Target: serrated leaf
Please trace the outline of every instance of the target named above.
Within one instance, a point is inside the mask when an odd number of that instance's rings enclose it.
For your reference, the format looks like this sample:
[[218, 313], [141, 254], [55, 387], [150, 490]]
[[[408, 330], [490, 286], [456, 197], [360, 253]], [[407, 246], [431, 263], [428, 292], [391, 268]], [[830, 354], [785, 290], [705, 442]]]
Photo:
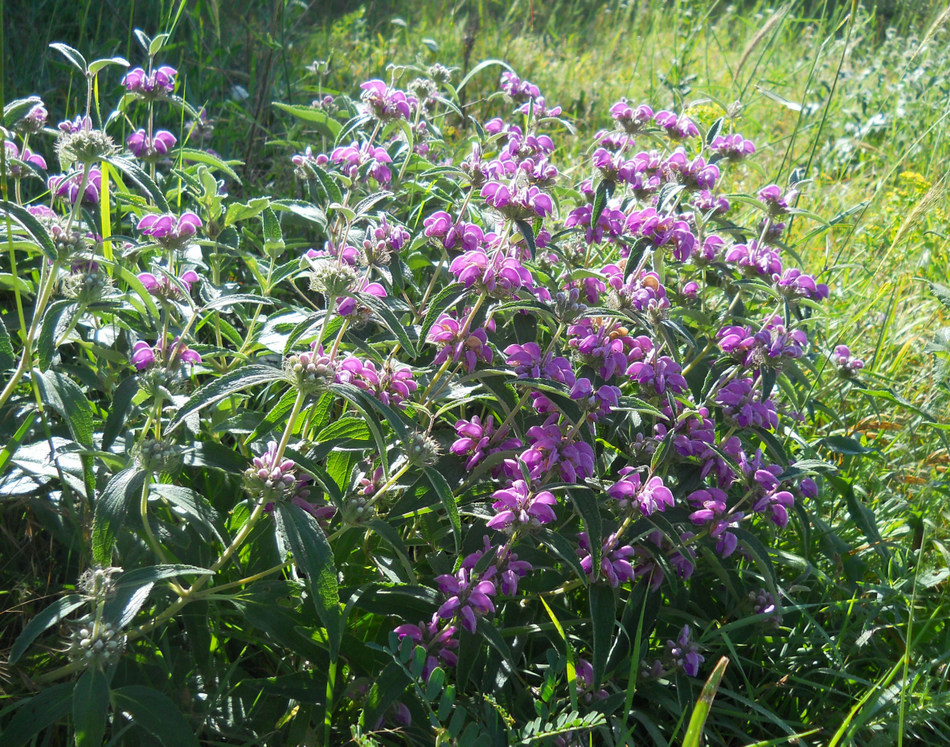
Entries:
[[277, 528], [290, 548], [295, 562], [306, 577], [306, 583], [318, 615], [327, 630], [327, 639], [331, 660], [336, 660], [343, 633], [343, 619], [341, 613], [336, 569], [334, 565], [332, 550], [323, 531], [315, 517], [294, 504], [278, 503], [274, 514]]
[[261, 216], [264, 241], [263, 248], [265, 252], [269, 254], [282, 252], [285, 247], [282, 228], [274, 210], [268, 207], [262, 211]]
[[91, 406], [79, 386], [60, 371], [49, 371], [43, 372], [35, 371], [35, 379], [39, 387], [42, 400], [66, 421], [73, 439], [78, 443], [87, 447], [93, 447], [93, 415]]
[[74, 684], [70, 682], [47, 687], [32, 697], [18, 702], [16, 711], [0, 734], [0, 743], [7, 747], [19, 747], [33, 741], [35, 736], [51, 725], [67, 717], [71, 711]]
[[9, 654], [9, 664], [14, 665], [37, 637], [49, 628], [83, 605], [85, 601], [80, 595], [70, 594], [58, 600], [34, 617], [26, 626], [14, 642]]
[[60, 336], [68, 325], [72, 323], [72, 318], [81, 311], [79, 304], [73, 300], [63, 299], [51, 303], [44, 315], [37, 341], [37, 356], [40, 369], [46, 371], [50, 366], [56, 351], [56, 344]]
[[5, 211], [13, 221], [19, 224], [36, 243], [51, 262], [57, 260], [57, 249], [46, 228], [26, 209], [14, 203], [4, 200], [0, 200], [0, 211]]
[[220, 516], [208, 499], [191, 489], [182, 486], [160, 483], [156, 483], [151, 486], [152, 491], [167, 501], [175, 513], [187, 519], [187, 524], [198, 532], [201, 537], [207, 541], [218, 541], [222, 546], [226, 544], [219, 528]]
[[104, 160], [123, 173], [135, 184], [140, 188], [145, 195], [149, 196], [161, 212], [168, 212], [170, 208], [163, 192], [149, 175], [135, 163], [124, 157], [113, 155]]
[[11, 338], [1, 318], [0, 321], [0, 372], [11, 368], [15, 365], [16, 361]]
[[123, 380], [115, 389], [103, 429], [101, 447], [103, 451], [108, 451], [125, 424], [127, 414], [131, 408], [132, 402], [139, 389], [139, 380], [135, 377], [130, 377]]
[[284, 379], [284, 375], [281, 369], [259, 364], [251, 364], [238, 369], [210, 382], [197, 391], [179, 410], [174, 421], [169, 425], [168, 432], [172, 431], [180, 425], [188, 415], [206, 408], [238, 392], [256, 385], [270, 383]]
[[116, 533], [123, 523], [130, 503], [141, 491], [146, 472], [136, 467], [129, 467], [113, 476], [95, 502], [92, 535], [92, 545], [94, 560], [103, 565], [111, 565], [113, 545]]
[[97, 665], [85, 670], [74, 686], [72, 706], [75, 746], [80, 747], [102, 747], [109, 707], [109, 684], [105, 673]]
[[360, 292], [353, 294], [357, 301], [371, 310], [381, 324], [394, 334], [402, 347], [408, 352], [411, 358], [415, 358], [417, 354], [416, 346], [408, 335], [406, 325], [401, 323], [394, 312], [387, 303], [386, 300], [368, 293]]
[[722, 130], [724, 123], [724, 118], [720, 117], [712, 123], [706, 133], [705, 140], [706, 146], [711, 145], [714, 140], [718, 137]]
[[126, 713], [130, 718], [132, 723], [152, 734], [162, 745], [174, 745], [178, 747], [199, 747], [199, 742], [188, 720], [167, 696], [151, 687], [139, 685], [131, 685], [112, 690], [112, 698], [117, 712]]
[[30, 96], [30, 97], [14, 99], [8, 103], [3, 107], [2, 120], [2, 124], [11, 129], [17, 122], [29, 113], [34, 107], [43, 103], [42, 99], [37, 96]]
[[595, 229], [608, 201], [613, 194], [616, 183], [605, 179], [600, 182], [595, 193], [590, 222], [591, 230]]

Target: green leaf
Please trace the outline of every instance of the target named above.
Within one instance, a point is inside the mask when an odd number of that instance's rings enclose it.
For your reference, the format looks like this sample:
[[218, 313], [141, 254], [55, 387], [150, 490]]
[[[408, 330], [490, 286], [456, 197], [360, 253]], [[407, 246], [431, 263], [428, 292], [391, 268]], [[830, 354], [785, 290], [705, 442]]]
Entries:
[[683, 747], [700, 747], [705, 724], [726, 668], [729, 663], [729, 658], [724, 656], [719, 661], [705, 684], [694, 708], [683, 742]]
[[130, 63], [122, 57], [117, 57], [97, 59], [88, 64], [88, 73], [93, 76], [97, 75], [99, 71], [109, 66], [129, 67]]
[[604, 179], [598, 184], [594, 199], [590, 221], [591, 229], [595, 228], [607, 204], [615, 189], [616, 183], [612, 181]]
[[548, 547], [563, 561], [573, 569], [577, 576], [582, 582], [587, 583], [589, 579], [578, 559], [575, 545], [563, 535], [549, 529], [543, 528], [539, 531], [538, 536], [542, 543]]
[[135, 163], [121, 156], [113, 155], [104, 160], [124, 174], [146, 194], [150, 197], [160, 211], [165, 212], [171, 211], [163, 192], [149, 175]]
[[593, 653], [592, 657], [593, 677], [593, 685], [596, 689], [603, 680], [603, 676], [611, 645], [614, 622], [616, 618], [616, 603], [613, 589], [603, 584], [596, 583], [589, 586], [589, 602], [590, 612], [593, 629]]
[[91, 406], [79, 386], [64, 374], [58, 371], [37, 372], [34, 376], [40, 390], [41, 399], [50, 407], [60, 414], [66, 422], [73, 438], [78, 443], [87, 447], [93, 447], [93, 415]]
[[202, 539], [208, 542], [219, 542], [223, 547], [227, 544], [218, 526], [220, 522], [220, 516], [208, 499], [191, 489], [186, 487], [168, 484], [156, 483], [151, 486], [152, 491], [166, 500], [174, 512], [185, 519], [188, 526], [196, 531]]
[[11, 338], [1, 318], [0, 321], [0, 372], [11, 368], [15, 365], [16, 361]]
[[[241, 180], [238, 174], [233, 170], [232, 165], [228, 163], [216, 156], [206, 151], [183, 147], [178, 151], [183, 162], [200, 163], [222, 172], [235, 181], [240, 185]], [[266, 204], [267, 198], [258, 198], [255, 200], [251, 200], [251, 204], [258, 200], [263, 200]], [[236, 205], [231, 205], [228, 210], [228, 218], [230, 218], [231, 208], [238, 206]], [[225, 219], [225, 226], [230, 225], [233, 221]], [[235, 161], [231, 163], [239, 165], [241, 161]]]
[[61, 620], [84, 604], [84, 600], [80, 595], [71, 594], [61, 598], [41, 612], [29, 622], [14, 642], [9, 654], [9, 665], [14, 665], [37, 637], [47, 629]]
[[364, 728], [373, 728], [379, 719], [396, 699], [400, 697], [410, 683], [410, 678], [404, 667], [394, 661], [389, 664], [375, 680], [370, 689], [360, 716], [360, 722]]
[[446, 287], [441, 291], [429, 302], [427, 311], [420, 332], [419, 338], [420, 342], [425, 340], [429, 331], [441, 313], [458, 303], [469, 291], [461, 284], [455, 283]]
[[105, 674], [97, 665], [86, 670], [75, 684], [72, 706], [75, 747], [102, 747], [109, 707], [109, 682]]
[[262, 213], [271, 203], [270, 199], [265, 197], [251, 199], [247, 204], [236, 202], [232, 203], [228, 208], [225, 216], [224, 225], [230, 226], [239, 221], [245, 220], [256, 217]]
[[[122, 573], [115, 578], [115, 589], [130, 588], [136, 588], [148, 583], [154, 583], [183, 575], [214, 575], [211, 570], [196, 566], [184, 564], [163, 564], [138, 568]], [[169, 488], [178, 486], [165, 486]]]
[[199, 747], [199, 742], [188, 720], [167, 696], [151, 687], [139, 685], [130, 685], [113, 690], [112, 697], [116, 712], [128, 714], [132, 723], [149, 732], [163, 745], [175, 745], [175, 747]]
[[36, 243], [50, 261], [55, 261], [58, 255], [56, 247], [46, 228], [26, 209], [16, 204], [0, 199], [0, 210], [5, 211], [13, 221], [19, 224]]
[[58, 42], [49, 44], [49, 47], [59, 52], [75, 67], [85, 76], [87, 72], [88, 65], [83, 55], [73, 48], [63, 43]]
[[42, 99], [37, 96], [30, 96], [30, 97], [15, 99], [11, 101], [3, 107], [2, 118], [2, 124], [7, 127], [12, 129], [17, 122], [28, 114], [31, 109], [38, 105], [43, 103]]
[[180, 425], [188, 415], [206, 408], [219, 402], [240, 391], [256, 385], [270, 383], [284, 379], [284, 375], [281, 369], [258, 364], [251, 364], [238, 369], [208, 383], [196, 392], [192, 396], [179, 410], [174, 421], [169, 425], [168, 432], [172, 431]]
[[461, 531], [460, 518], [456, 501], [451, 488], [442, 473], [432, 468], [426, 468], [425, 473], [430, 483], [434, 488], [446, 510], [452, 529], [455, 546], [455, 551], [458, 552], [461, 536]]
[[367, 293], [359, 292], [353, 294], [359, 304], [363, 305], [370, 309], [376, 317], [391, 333], [395, 335], [400, 344], [409, 354], [411, 358], [415, 358], [417, 354], [416, 347], [407, 332], [407, 326], [401, 323], [388, 304], [386, 300]]
[[0, 743], [7, 747], [17, 747], [30, 743], [35, 736], [51, 725], [66, 718], [71, 712], [74, 684], [70, 682], [47, 687], [34, 696], [18, 703], [15, 714], [0, 734]]
[[294, 504], [278, 503], [274, 514], [277, 528], [290, 548], [297, 565], [306, 576], [306, 583], [318, 615], [326, 628], [331, 660], [336, 660], [343, 632], [343, 619], [341, 613], [336, 569], [333, 560], [333, 552], [321, 527], [313, 516]]
[[271, 208], [266, 208], [261, 214], [264, 241], [263, 248], [266, 254], [277, 254], [283, 251], [285, 247], [283, 235], [279, 220], [274, 212]]
[[113, 545], [116, 533], [123, 523], [130, 503], [141, 491], [146, 472], [136, 467], [129, 467], [113, 476], [95, 503], [92, 533], [92, 545], [94, 560], [103, 565], [111, 565]]
[[456, 94], [462, 90], [472, 79], [476, 75], [482, 71], [490, 67], [496, 66], [500, 67], [509, 72], [513, 72], [513, 68], [507, 63], [498, 59], [490, 59], [483, 61], [474, 67], [460, 82], [456, 89]]
[[156, 56], [164, 47], [170, 37], [170, 33], [160, 33], [150, 40], [147, 48], [149, 57], [151, 58]]
[[274, 106], [280, 109], [314, 125], [320, 133], [335, 142], [342, 128], [342, 124], [320, 109], [312, 107], [297, 105], [290, 105], [279, 102], [273, 102]]
[[315, 224], [325, 230], [327, 227], [327, 220], [325, 212], [318, 207], [310, 203], [300, 200], [275, 200], [272, 204], [273, 210], [280, 210], [289, 212], [298, 217]]
[[579, 515], [583, 521], [590, 545], [592, 557], [593, 579], [596, 580], [599, 576], [603, 546], [601, 516], [597, 500], [592, 490], [575, 485], [569, 491], [569, 495]]
[[135, 376], [124, 379], [114, 390], [112, 401], [103, 429], [101, 447], [103, 451], [108, 451], [125, 424], [127, 414], [131, 408], [132, 402], [139, 389], [139, 381]]
[[533, 259], [536, 254], [536, 241], [531, 224], [525, 220], [515, 220], [515, 223], [519, 231], [523, 237], [527, 246], [531, 258]]
[[72, 323], [72, 319], [80, 310], [79, 304], [73, 300], [64, 299], [53, 302], [48, 308], [43, 317], [37, 342], [37, 353], [40, 369], [45, 371], [49, 369], [56, 351], [56, 343], [67, 326]]

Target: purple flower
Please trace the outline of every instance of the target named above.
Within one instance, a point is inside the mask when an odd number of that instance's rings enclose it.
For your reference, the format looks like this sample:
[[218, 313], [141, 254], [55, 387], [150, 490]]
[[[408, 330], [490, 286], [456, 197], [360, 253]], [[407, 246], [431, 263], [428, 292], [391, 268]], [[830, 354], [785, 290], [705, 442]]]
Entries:
[[788, 268], [781, 275], [775, 274], [771, 277], [778, 291], [788, 298], [795, 299], [803, 297], [815, 301], [820, 301], [828, 297], [829, 291], [827, 285], [817, 283], [813, 277], [796, 268]]
[[667, 131], [667, 133], [671, 138], [679, 140], [699, 136], [699, 131], [695, 124], [684, 114], [678, 117], [675, 113], [665, 110], [656, 113], [654, 117], [654, 122], [663, 129]]
[[360, 178], [360, 170], [366, 167], [365, 175], [373, 177], [379, 184], [388, 184], [392, 178], [392, 172], [387, 165], [393, 160], [385, 148], [373, 146], [368, 143], [358, 144], [354, 142], [350, 145], [337, 147], [330, 153], [329, 161], [341, 165], [341, 171], [350, 178], [354, 180]]
[[174, 91], [177, 72], [174, 68], [166, 65], [158, 68], [148, 75], [141, 67], [135, 68], [127, 73], [121, 81], [129, 92], [137, 94], [145, 98], [153, 98], [166, 97]]
[[641, 387], [649, 390], [658, 395], [664, 395], [668, 388], [673, 393], [682, 394], [688, 390], [687, 383], [681, 372], [681, 368], [670, 356], [658, 356], [654, 353], [647, 360], [633, 362], [626, 370], [626, 375], [638, 382]]
[[635, 108], [630, 105], [626, 99], [621, 99], [610, 108], [610, 115], [628, 134], [636, 134], [645, 127], [654, 117], [654, 112], [647, 104], [641, 104]]
[[139, 129], [130, 135], [126, 142], [130, 150], [135, 157], [144, 160], [160, 159], [168, 154], [175, 145], [177, 141], [173, 134], [165, 130], [160, 130], [150, 139], [144, 129]]
[[[371, 312], [369, 308], [361, 305], [355, 297], [347, 296], [339, 301], [337, 308], [338, 314], [345, 317], [354, 317], [361, 321], [367, 319], [371, 316]], [[380, 284], [376, 282], [367, 283], [365, 279], [360, 282], [360, 286], [357, 291], [380, 298], [387, 297], [386, 289]]]
[[[69, 204], [74, 204], [77, 198], [82, 179], [82, 172], [75, 172], [69, 175], [48, 177], [47, 183], [51, 192], [55, 197], [68, 200]], [[83, 203], [91, 205], [97, 205], [100, 199], [101, 183], [101, 172], [98, 168], [94, 167], [90, 169], [85, 189], [82, 198]]]
[[549, 491], [532, 492], [523, 480], [516, 480], [509, 488], [495, 491], [492, 496], [495, 500], [492, 505], [497, 514], [486, 523], [490, 529], [505, 530], [513, 526], [537, 527], [555, 521], [556, 515], [552, 507], [557, 504], [555, 496]]
[[485, 328], [480, 328], [473, 330], [464, 330], [458, 320], [443, 312], [431, 328], [427, 337], [427, 341], [441, 346], [434, 360], [435, 365], [440, 365], [450, 358], [454, 361], [463, 360], [467, 371], [471, 373], [480, 361], [490, 363], [493, 356], [492, 350], [489, 345]]
[[476, 415], [470, 420], [458, 420], [454, 426], [458, 439], [450, 446], [450, 452], [458, 456], [468, 456], [465, 466], [466, 470], [470, 471], [485, 458], [488, 445], [494, 432], [494, 418], [490, 414], [484, 422]]
[[451, 262], [449, 270], [467, 289], [474, 285], [499, 298], [511, 297], [523, 288], [531, 290], [534, 284], [531, 274], [515, 257], [498, 252], [493, 252], [491, 258], [484, 250], [476, 249], [464, 253]]
[[616, 588], [622, 583], [633, 580], [635, 576], [633, 567], [628, 559], [635, 554], [634, 548], [629, 545], [618, 546], [619, 539], [616, 534], [610, 534], [603, 542], [599, 573], [595, 577], [590, 544], [587, 533], [579, 533], [578, 538], [578, 554], [582, 568], [589, 577], [596, 580], [603, 576], [611, 586]]
[[797, 198], [799, 194], [797, 190], [791, 190], [784, 194], [779, 186], [774, 184], [761, 189], [758, 194], [758, 198], [766, 205], [770, 215], [774, 217], [780, 215], [787, 213], [790, 206]]
[[771, 278], [782, 273], [783, 269], [779, 254], [774, 250], [756, 240], [752, 240], [747, 244], [736, 244], [725, 251], [724, 259], [727, 263], [735, 265], [746, 274], [750, 276], [762, 276]]
[[15, 129], [19, 132], [25, 134], [34, 134], [41, 131], [45, 125], [48, 117], [48, 112], [44, 104], [41, 102], [32, 106], [29, 110], [15, 125]]
[[[166, 274], [159, 277], [151, 273], [140, 273], [137, 277], [150, 294], [163, 299], [178, 299], [182, 297], [181, 289]], [[193, 284], [198, 282], [200, 278], [194, 270], [187, 270], [176, 279], [185, 288], [185, 292], [189, 293]]]
[[393, 361], [389, 361], [378, 371], [373, 361], [364, 361], [356, 356], [350, 355], [337, 366], [336, 380], [341, 383], [351, 384], [373, 395], [386, 405], [404, 407], [404, 403], [419, 386], [413, 379], [411, 370], [407, 367], [397, 367]]
[[438, 615], [434, 615], [428, 625], [420, 621], [419, 625], [407, 624], [397, 626], [394, 630], [400, 641], [407, 637], [417, 645], [423, 646], [427, 651], [426, 661], [421, 676], [426, 680], [437, 666], [455, 666], [458, 660], [455, 651], [458, 647], [458, 642], [457, 638], [458, 628], [453, 625], [442, 626]]
[[496, 592], [495, 584], [489, 580], [478, 580], [477, 576], [473, 577], [471, 570], [462, 566], [455, 575], [445, 574], [436, 577], [440, 590], [449, 597], [440, 607], [437, 612], [439, 618], [449, 620], [458, 617], [463, 628], [472, 633], [476, 631], [477, 617], [494, 612], [495, 608], [491, 598]]
[[722, 407], [724, 415], [742, 428], [759, 427], [769, 431], [778, 427], [778, 417], [774, 403], [770, 398], [762, 400], [756, 391], [755, 382], [752, 378], [730, 379], [715, 393], [715, 402]]
[[29, 148], [25, 147], [21, 154], [16, 144], [10, 141], [5, 141], [4, 146], [6, 151], [7, 163], [10, 175], [16, 179], [31, 175], [34, 173], [31, 169], [25, 168], [17, 163], [10, 163], [13, 159], [42, 170], [47, 170], [47, 164], [45, 160], [41, 155], [33, 153]]
[[511, 98], [517, 103], [531, 99], [538, 99], [541, 95], [540, 89], [535, 85], [526, 80], [523, 80], [513, 72], [504, 72], [501, 76], [501, 89]]
[[180, 364], [195, 364], [201, 362], [201, 356], [182, 342], [177, 336], [172, 342], [170, 348], [166, 350], [165, 344], [160, 341], [156, 342], [154, 346], [150, 346], [144, 341], [137, 342], [133, 347], [133, 353], [130, 360], [139, 372], [153, 366], [160, 361], [164, 362], [165, 367], [169, 369]]
[[692, 677], [698, 676], [700, 666], [705, 659], [699, 652], [699, 647], [691, 639], [691, 630], [687, 623], [682, 629], [676, 641], [667, 640], [666, 644], [669, 653], [675, 665], [680, 668], [688, 675]]
[[361, 97], [364, 112], [383, 122], [393, 121], [398, 119], [411, 120], [413, 115], [413, 111], [418, 105], [418, 101], [404, 92], [399, 90], [389, 88], [382, 80], [374, 79], [361, 84]]
[[610, 414], [611, 410], [618, 406], [621, 390], [617, 387], [605, 384], [595, 390], [589, 379], [585, 378], [576, 379], [570, 393], [570, 398], [578, 402], [587, 413], [587, 417], [590, 422], [597, 422], [602, 418]]
[[194, 213], [189, 211], [184, 213], [179, 217], [172, 214], [148, 214], [142, 217], [138, 224], [138, 229], [142, 234], [151, 238], [166, 248], [174, 248], [182, 245], [192, 238], [203, 225], [201, 219]]
[[664, 485], [662, 479], [658, 476], [650, 477], [645, 483], [641, 483], [641, 477], [634, 471], [635, 467], [624, 467], [620, 473], [623, 478], [607, 489], [608, 495], [617, 500], [621, 507], [626, 510], [636, 507], [642, 516], [649, 516], [658, 511], [661, 512], [675, 504], [672, 492]]
[[865, 365], [863, 360], [852, 356], [849, 348], [844, 345], [837, 345], [830, 357], [831, 362], [837, 367], [839, 376], [846, 379], [852, 379]]
[[710, 150], [729, 160], [737, 161], [755, 153], [756, 150], [754, 144], [739, 134], [717, 136], [710, 145]]
[[542, 425], [530, 427], [526, 434], [529, 441], [529, 448], [520, 454], [520, 458], [525, 464], [532, 480], [541, 480], [550, 472], [556, 469], [564, 482], [575, 483], [594, 475], [594, 453], [592, 447], [584, 441], [570, 441], [557, 423], [558, 413], [553, 413]]

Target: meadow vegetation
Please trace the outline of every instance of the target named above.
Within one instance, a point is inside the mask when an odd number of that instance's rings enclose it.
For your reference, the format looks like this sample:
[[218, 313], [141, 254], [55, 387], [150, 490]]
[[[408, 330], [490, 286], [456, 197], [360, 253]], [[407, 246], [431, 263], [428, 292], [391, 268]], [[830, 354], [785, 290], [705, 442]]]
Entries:
[[2, 71], [4, 149], [0, 353], [0, 537], [0, 742], [267, 744], [939, 744], [950, 734], [948, 395], [950, 376], [948, 165], [950, 161], [950, 6], [899, 3], [499, 2], [327, 4], [245, 2], [237, 13], [212, 0], [108, 10], [108, 3], [42, 3], [4, 13], [5, 52], [30, 64]]

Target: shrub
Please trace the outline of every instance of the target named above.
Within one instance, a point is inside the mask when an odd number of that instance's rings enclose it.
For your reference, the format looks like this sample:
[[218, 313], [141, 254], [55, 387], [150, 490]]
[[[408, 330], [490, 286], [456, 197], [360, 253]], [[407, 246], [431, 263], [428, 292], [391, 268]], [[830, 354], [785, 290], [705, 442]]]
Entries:
[[[235, 164], [194, 146], [203, 115], [180, 98], [177, 71], [160, 64], [163, 40], [140, 36], [148, 60], [123, 77], [124, 96], [100, 128], [87, 113], [61, 125], [54, 141], [63, 176], [49, 178], [50, 205], [30, 199], [47, 162], [29, 150], [46, 129], [44, 104], [31, 98], [8, 107], [7, 179], [14, 179], [16, 199], [3, 202], [17, 305], [33, 295], [32, 317], [22, 316], [18, 342], [5, 334], [4, 364], [14, 372], [0, 398], [9, 420], [3, 491], [32, 510], [75, 569], [76, 585], [25, 625], [9, 656], [43, 689], [5, 712], [4, 738], [19, 741], [68, 718], [79, 743], [143, 728], [168, 744], [209, 740], [522, 743], [672, 737], [725, 648], [718, 629], [734, 624], [740, 646], [777, 635], [787, 584], [769, 549], [829, 468], [796, 430], [820, 366], [835, 365], [847, 383], [862, 367], [843, 346], [826, 353], [809, 339], [809, 317], [829, 289], [797, 267], [782, 237], [802, 184], [766, 185], [752, 195], [723, 191], [732, 173], [747, 181], [755, 148], [724, 116], [701, 128], [685, 114], [620, 100], [610, 111], [614, 127], [594, 134], [588, 158], [566, 166], [557, 162], [557, 138], [572, 126], [535, 86], [506, 69], [499, 94], [512, 114], [482, 123], [460, 109], [451, 71], [439, 65], [408, 72], [408, 82], [367, 80], [357, 98], [328, 94], [309, 106], [279, 106], [306, 126], [310, 142], [287, 160], [298, 194], [230, 200]], [[60, 47], [90, 83], [117, 59], [86, 62], [74, 49]], [[134, 132], [123, 142], [109, 135], [127, 117]]]

